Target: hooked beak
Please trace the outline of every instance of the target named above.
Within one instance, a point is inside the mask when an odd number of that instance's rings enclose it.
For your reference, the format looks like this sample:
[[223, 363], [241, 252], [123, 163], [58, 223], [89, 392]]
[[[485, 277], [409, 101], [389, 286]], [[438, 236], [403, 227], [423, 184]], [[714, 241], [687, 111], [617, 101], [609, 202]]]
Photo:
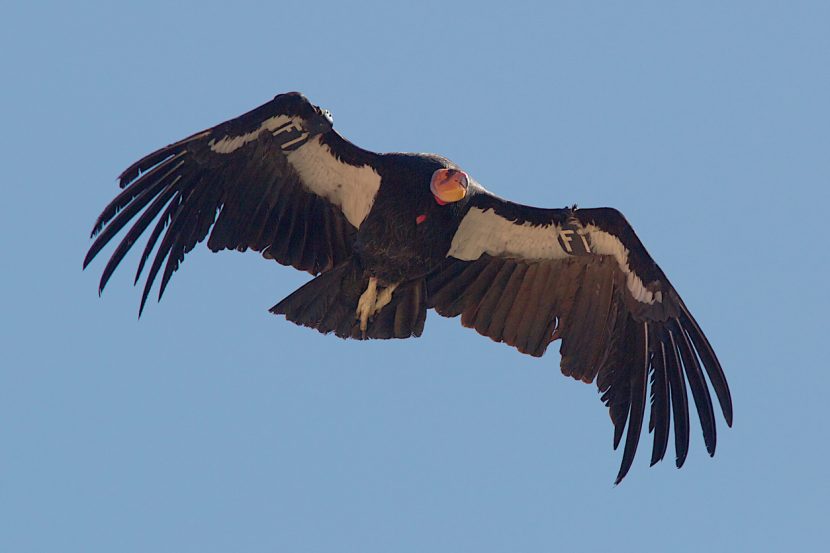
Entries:
[[457, 202], [466, 196], [469, 182], [468, 176], [465, 172], [455, 169], [445, 169], [437, 169], [431, 178], [430, 189], [436, 200], [441, 205]]

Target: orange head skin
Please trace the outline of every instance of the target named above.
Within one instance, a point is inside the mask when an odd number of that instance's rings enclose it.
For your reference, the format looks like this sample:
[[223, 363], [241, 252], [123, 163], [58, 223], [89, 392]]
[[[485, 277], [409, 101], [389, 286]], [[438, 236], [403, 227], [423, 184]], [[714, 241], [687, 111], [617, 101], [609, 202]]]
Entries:
[[433, 174], [430, 184], [430, 189], [436, 201], [439, 205], [443, 205], [459, 201], [466, 196], [469, 180], [466, 173], [457, 169], [445, 169], [437, 169]]

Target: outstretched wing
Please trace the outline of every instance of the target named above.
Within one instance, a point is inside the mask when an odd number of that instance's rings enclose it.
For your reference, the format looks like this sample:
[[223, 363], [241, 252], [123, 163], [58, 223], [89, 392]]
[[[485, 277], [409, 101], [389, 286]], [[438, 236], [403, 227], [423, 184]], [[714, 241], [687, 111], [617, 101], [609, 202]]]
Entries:
[[429, 306], [444, 316], [460, 316], [463, 324], [494, 340], [507, 343], [528, 354], [541, 357], [550, 342], [561, 338], [561, 372], [590, 384], [595, 378], [615, 428], [614, 449], [619, 445], [627, 422], [628, 427], [622, 463], [616, 483], [628, 473], [636, 451], [647, 401], [647, 380], [651, 380], [651, 407], [649, 428], [654, 434], [652, 465], [664, 457], [669, 439], [669, 422], [673, 417], [677, 466], [684, 464], [689, 444], [689, 414], [686, 386], [691, 387], [708, 452], [713, 456], [716, 444], [715, 418], [704, 371], [715, 391], [728, 425], [732, 423], [731, 397], [720, 363], [704, 334], [667, 278], [649, 255], [624, 217], [615, 209], [541, 209], [510, 203], [477, 188], [452, 242], [445, 265], [428, 280]]
[[349, 143], [332, 129], [331, 114], [315, 106], [299, 93], [277, 95], [273, 100], [241, 116], [157, 150], [128, 167], [120, 177], [121, 193], [104, 209], [95, 224], [91, 235], [96, 238], [84, 261], [84, 268], [129, 222], [134, 221], [106, 264], [98, 289], [102, 291], [113, 272], [141, 234], [156, 220], [136, 272], [136, 283], [160, 238], [146, 281], [141, 302], [142, 311], [156, 276], [164, 265], [159, 291], [159, 300], [169, 280], [187, 253], [210, 233], [208, 245], [213, 251], [251, 248], [283, 264], [318, 275], [350, 255], [355, 232], [371, 208], [381, 180], [374, 164], [380, 156]]

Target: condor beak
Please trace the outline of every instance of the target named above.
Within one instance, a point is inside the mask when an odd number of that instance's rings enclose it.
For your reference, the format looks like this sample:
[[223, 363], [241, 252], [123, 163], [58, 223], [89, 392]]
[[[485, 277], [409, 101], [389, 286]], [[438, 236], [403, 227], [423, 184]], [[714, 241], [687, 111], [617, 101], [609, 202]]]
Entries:
[[430, 189], [436, 200], [441, 205], [457, 202], [466, 196], [469, 180], [467, 174], [462, 171], [455, 169], [437, 169], [431, 178]]

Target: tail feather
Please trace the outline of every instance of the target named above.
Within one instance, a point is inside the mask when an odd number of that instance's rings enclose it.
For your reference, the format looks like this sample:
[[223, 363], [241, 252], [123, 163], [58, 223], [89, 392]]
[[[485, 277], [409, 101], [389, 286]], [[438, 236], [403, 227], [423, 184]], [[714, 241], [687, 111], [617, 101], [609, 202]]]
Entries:
[[418, 337], [422, 333], [426, 316], [426, 287], [423, 279], [403, 283], [395, 289], [390, 302], [370, 319], [365, 333], [361, 331], [356, 315], [358, 300], [368, 285], [368, 277], [352, 260], [348, 260], [311, 280], [270, 309], [271, 313], [284, 315], [290, 322], [315, 329], [324, 334], [332, 332], [339, 337], [357, 339], [380, 339]]

